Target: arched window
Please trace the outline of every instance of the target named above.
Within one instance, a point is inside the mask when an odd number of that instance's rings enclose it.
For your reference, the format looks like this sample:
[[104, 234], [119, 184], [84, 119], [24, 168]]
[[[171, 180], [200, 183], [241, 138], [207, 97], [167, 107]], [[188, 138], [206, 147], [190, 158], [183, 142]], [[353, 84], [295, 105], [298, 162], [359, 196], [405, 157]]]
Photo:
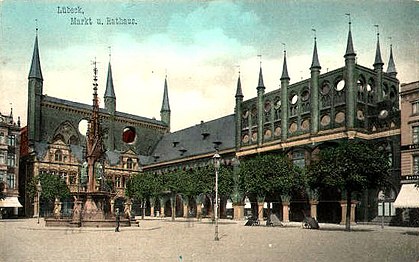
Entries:
[[62, 154], [61, 149], [60, 151], [59, 149], [55, 151], [55, 161], [62, 161]]

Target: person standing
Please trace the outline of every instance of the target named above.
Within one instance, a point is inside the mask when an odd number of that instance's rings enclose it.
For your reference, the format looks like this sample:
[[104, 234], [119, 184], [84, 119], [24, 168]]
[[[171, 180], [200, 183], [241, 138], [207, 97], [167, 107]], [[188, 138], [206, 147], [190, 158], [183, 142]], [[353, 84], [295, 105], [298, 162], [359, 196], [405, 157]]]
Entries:
[[116, 208], [116, 225], [115, 232], [121, 232], [119, 231], [120, 221], [120, 215], [119, 208]]

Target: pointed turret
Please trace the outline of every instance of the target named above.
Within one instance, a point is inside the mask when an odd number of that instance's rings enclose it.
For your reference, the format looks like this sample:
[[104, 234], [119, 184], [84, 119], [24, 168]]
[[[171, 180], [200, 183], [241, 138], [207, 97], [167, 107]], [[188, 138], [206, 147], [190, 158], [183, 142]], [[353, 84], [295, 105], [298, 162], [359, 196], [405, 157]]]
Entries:
[[29, 145], [31, 146], [35, 141], [39, 141], [41, 137], [41, 129], [40, 124], [42, 120], [41, 117], [41, 105], [43, 93], [43, 79], [40, 62], [38, 44], [38, 29], [36, 29], [36, 36], [35, 40], [31, 65], [28, 77], [28, 96], [27, 119], [28, 135]]
[[237, 151], [240, 148], [241, 144], [241, 133], [242, 129], [241, 125], [242, 121], [242, 109], [243, 95], [241, 86], [240, 71], [238, 79], [235, 97], [235, 143]]
[[107, 97], [116, 98], [114, 90], [113, 80], [112, 73], [111, 64], [109, 60], [108, 69], [107, 81], [105, 93], [104, 97], [106, 98]]
[[320, 63], [319, 62], [317, 50], [317, 46], [316, 37], [314, 39], [314, 46], [312, 62], [310, 69], [312, 70], [313, 69], [321, 69]]
[[380, 49], [379, 37], [379, 33], [377, 33], [377, 40], [376, 51], [374, 65], [373, 63], [374, 68], [381, 67], [384, 65], [383, 61], [382, 61]]
[[345, 69], [346, 102], [347, 107], [346, 128], [352, 128], [355, 126], [356, 98], [356, 84], [355, 75], [356, 59], [356, 53], [354, 52], [354, 48], [352, 39], [350, 14], [346, 14], [349, 16], [349, 30], [348, 35], [346, 52], [344, 56], [345, 60]]
[[43, 80], [41, 69], [39, 54], [38, 45], [38, 35], [36, 34], [35, 42], [34, 47], [33, 53], [31, 66], [30, 71], [28, 77], [28, 79], [32, 78], [36, 78], [42, 80]]
[[258, 83], [258, 87], [256, 88], [260, 89], [258, 88], [263, 88], [263, 89], [265, 88], [263, 80], [262, 67], [260, 67], [259, 78]]
[[109, 60], [108, 69], [107, 80], [105, 93], [104, 96], [105, 109], [111, 114], [115, 114], [116, 110], [116, 98], [114, 90], [113, 79], [111, 66], [111, 62]]
[[349, 22], [349, 29], [347, 41], [347, 46], [346, 51], [344, 57], [351, 56], [356, 56], [356, 52], [355, 54], [353, 44], [351, 30], [351, 22]]
[[242, 97], [243, 99], [243, 95], [241, 85], [240, 75], [239, 75], [237, 83], [236, 96], [235, 94], [236, 99], [238, 97]]
[[284, 54], [283, 67], [282, 74], [280, 79], [281, 81], [284, 80], [290, 80], [290, 78], [288, 74], [287, 65], [286, 56], [286, 52], [284, 49]]
[[312, 63], [310, 68], [311, 74], [310, 85], [311, 85], [310, 89], [311, 89], [310, 95], [311, 105], [310, 112], [311, 110], [311, 122], [310, 129], [312, 134], [314, 134], [318, 133], [319, 129], [319, 79], [321, 66], [320, 65], [317, 52], [317, 44], [316, 37], [314, 37], [314, 46]]
[[171, 112], [169, 102], [168, 90], [167, 79], [167, 75], [165, 78], [164, 87], [164, 91], [162, 105], [160, 113], [161, 117], [161, 121], [165, 123], [169, 128], [170, 131], [170, 116]]
[[392, 45], [390, 45], [390, 55], [387, 71], [388, 75], [389, 73], [391, 77], [396, 77], [397, 73], [394, 60], [393, 58]]

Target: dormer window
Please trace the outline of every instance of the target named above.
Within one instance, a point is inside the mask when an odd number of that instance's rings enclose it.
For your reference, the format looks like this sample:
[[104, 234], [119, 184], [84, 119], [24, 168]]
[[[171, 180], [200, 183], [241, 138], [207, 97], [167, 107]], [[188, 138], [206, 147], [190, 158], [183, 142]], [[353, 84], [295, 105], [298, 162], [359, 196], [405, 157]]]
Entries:
[[130, 158], [128, 158], [127, 161], [127, 169], [133, 169], [133, 160]]
[[183, 154], [188, 150], [183, 147], [182, 146], [179, 150], [181, 154], [181, 156], [185, 155]]
[[61, 150], [60, 151], [59, 149], [55, 151], [55, 158], [54, 156], [55, 161], [57, 161], [61, 162], [63, 158]]

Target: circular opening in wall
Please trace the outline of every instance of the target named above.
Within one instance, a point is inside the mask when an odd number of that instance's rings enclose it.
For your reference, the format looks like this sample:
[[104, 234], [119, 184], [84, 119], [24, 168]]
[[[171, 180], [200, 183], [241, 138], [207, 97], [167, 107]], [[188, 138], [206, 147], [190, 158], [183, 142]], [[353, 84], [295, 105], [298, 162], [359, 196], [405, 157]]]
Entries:
[[290, 99], [291, 103], [292, 105], [293, 103], [293, 105], [297, 103], [298, 99], [298, 96], [295, 94], [291, 96], [291, 101]]
[[309, 99], [309, 95], [310, 95], [308, 90], [307, 89], [303, 91], [301, 95], [302, 101], [307, 101]]
[[321, 90], [320, 90], [323, 95], [325, 95], [329, 93], [330, 89], [329, 83], [328, 82], [324, 82], [322, 85]]
[[379, 119], [383, 119], [387, 117], [388, 115], [388, 111], [384, 109], [385, 110], [381, 110], [378, 116]]
[[339, 91], [343, 90], [345, 86], [345, 82], [342, 78], [342, 80], [338, 81], [336, 85], [336, 90]]
[[87, 131], [88, 127], [88, 121], [85, 119], [83, 119], [79, 121], [78, 127], [78, 131], [84, 136], [86, 136]]
[[132, 127], [127, 127], [123, 129], [122, 140], [126, 143], [133, 143], [135, 140], [136, 136], [136, 132], [134, 128]]

